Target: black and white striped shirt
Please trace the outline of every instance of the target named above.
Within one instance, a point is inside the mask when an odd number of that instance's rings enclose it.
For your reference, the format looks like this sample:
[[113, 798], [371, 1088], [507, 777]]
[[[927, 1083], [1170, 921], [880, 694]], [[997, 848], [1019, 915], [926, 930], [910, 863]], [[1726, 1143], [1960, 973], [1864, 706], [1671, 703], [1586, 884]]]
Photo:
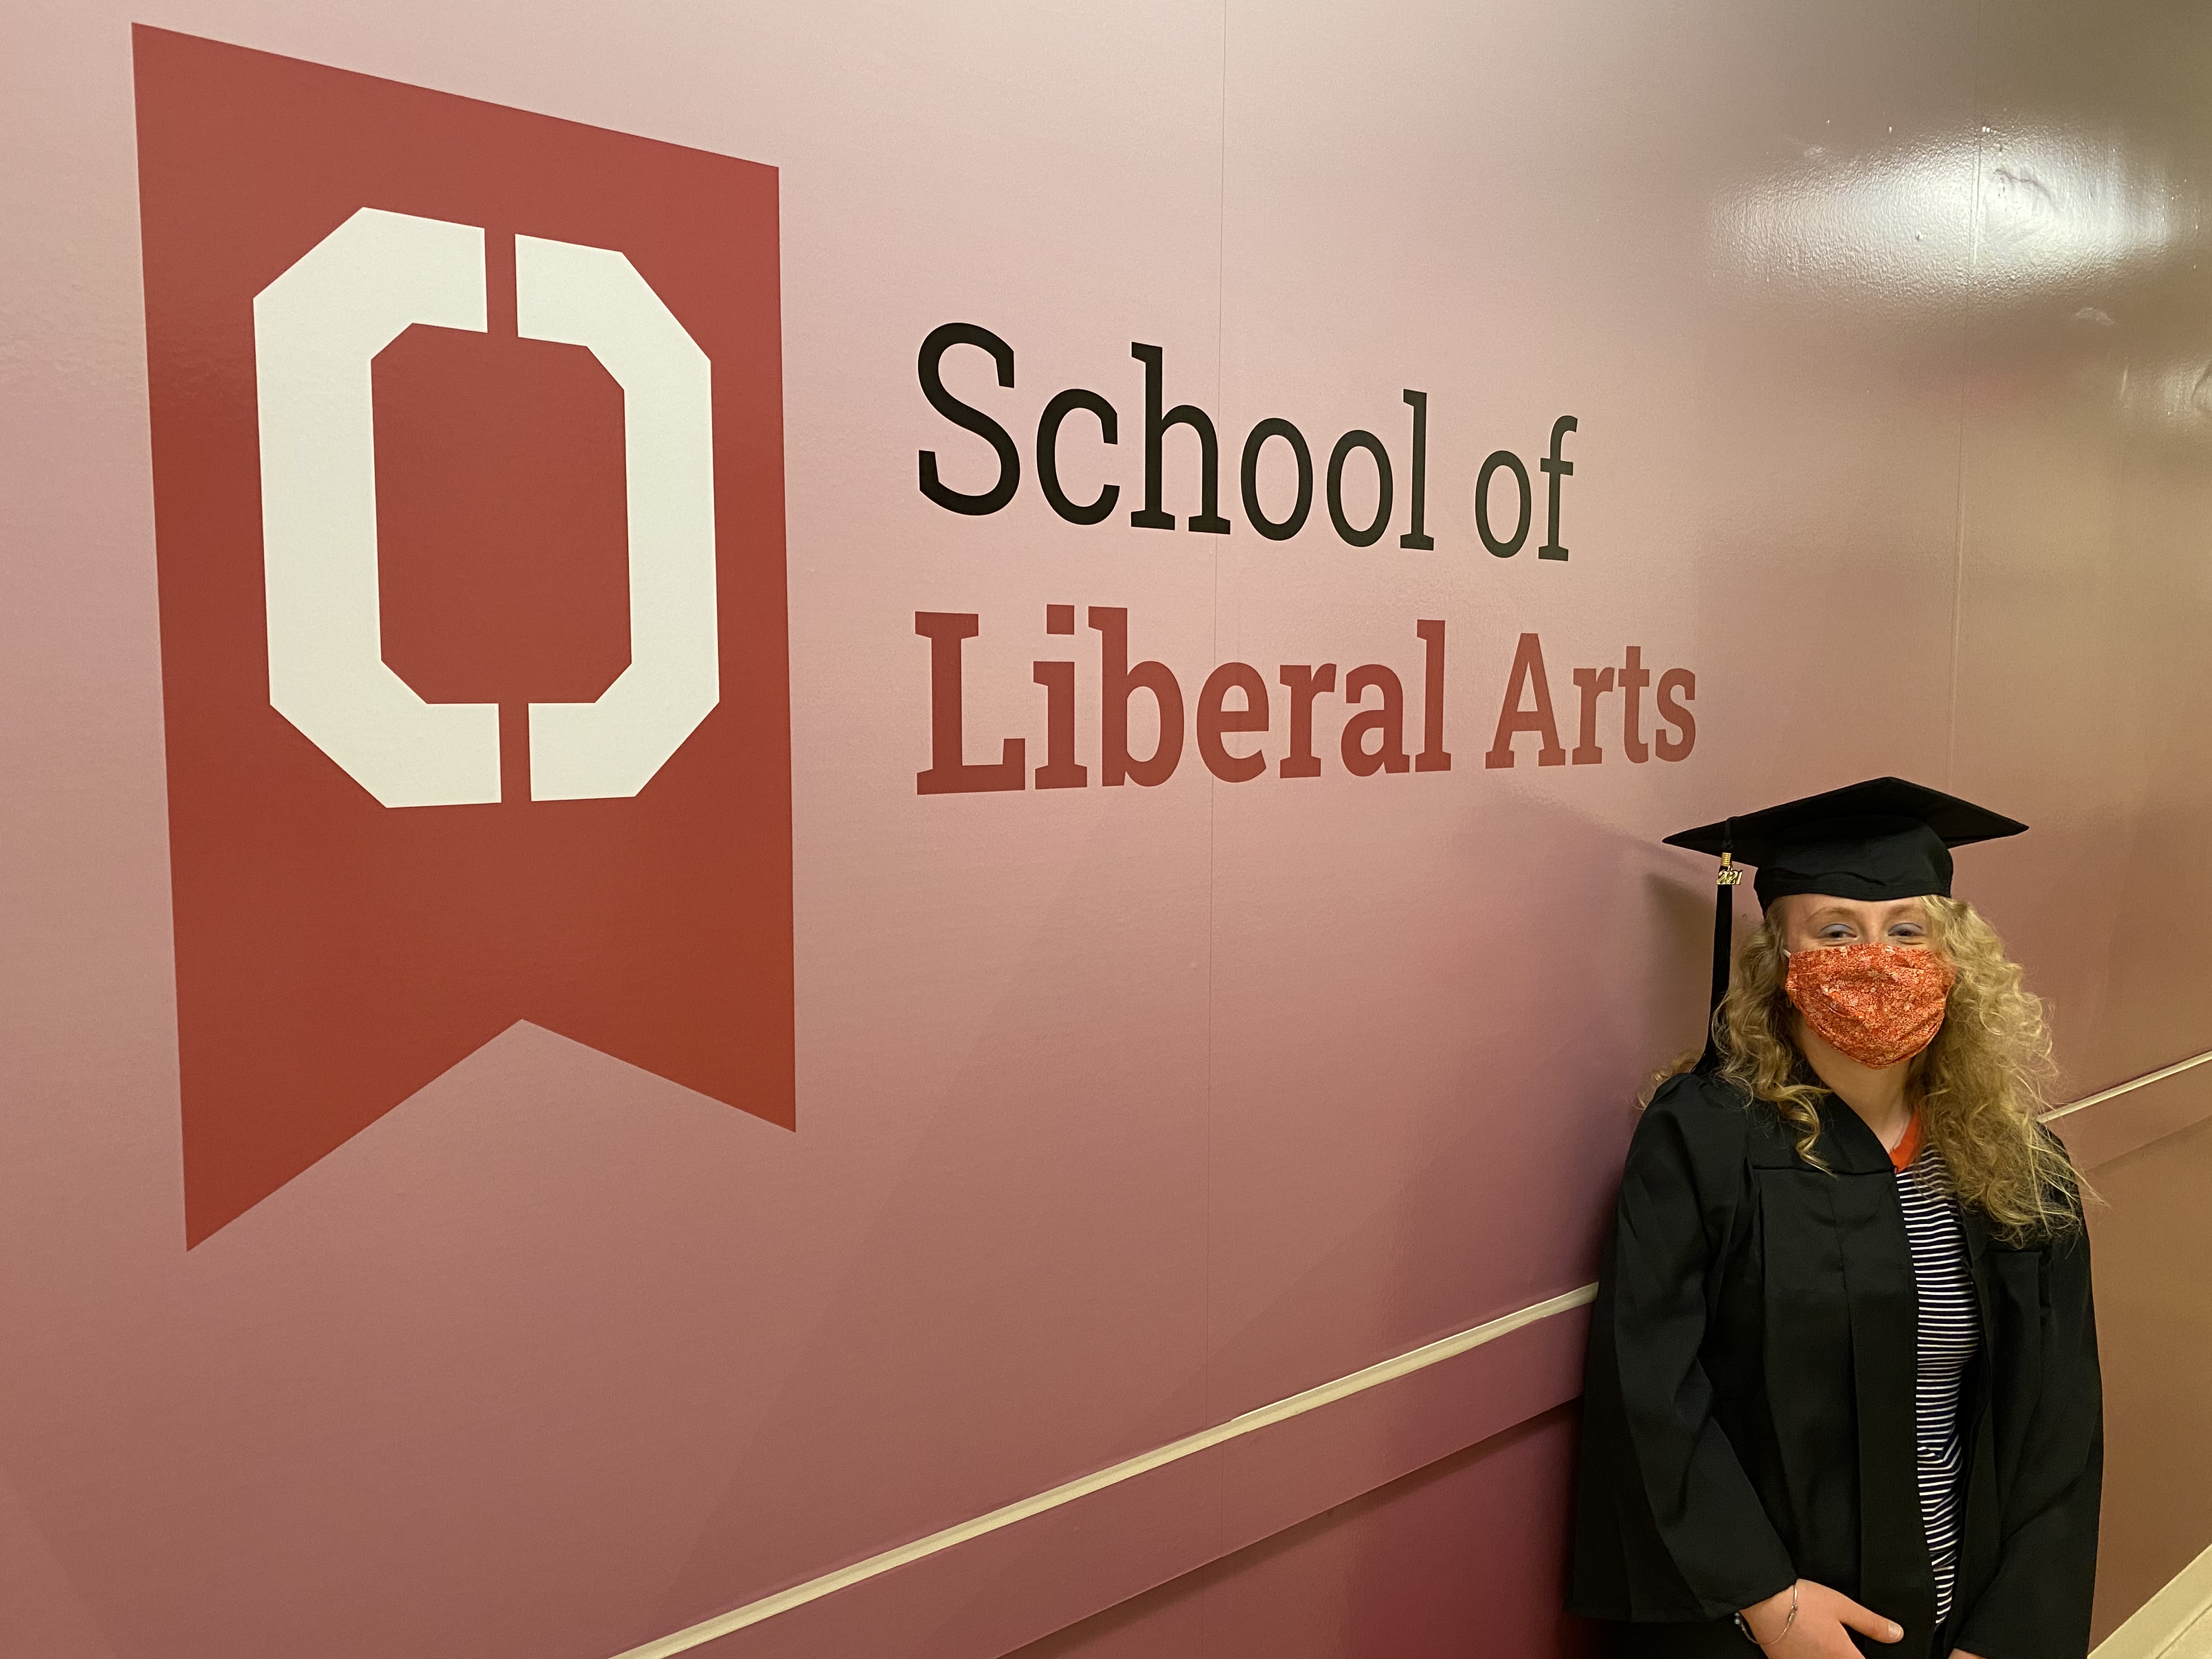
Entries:
[[1915, 1413], [1919, 1504], [1936, 1586], [1938, 1623], [1951, 1610], [1956, 1573], [1964, 1452], [1960, 1411], [1963, 1375], [1979, 1343], [1979, 1318], [1966, 1242], [1948, 1170], [1932, 1145], [1925, 1145], [1895, 1176], [1912, 1260], [1917, 1298], [1917, 1366]]

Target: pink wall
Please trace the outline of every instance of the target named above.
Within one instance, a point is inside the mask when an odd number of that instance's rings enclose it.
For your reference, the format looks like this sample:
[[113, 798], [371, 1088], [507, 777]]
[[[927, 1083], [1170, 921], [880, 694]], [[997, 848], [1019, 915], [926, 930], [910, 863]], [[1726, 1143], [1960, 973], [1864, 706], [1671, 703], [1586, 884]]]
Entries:
[[1479, 1652], [1578, 1655], [1595, 1650], [1595, 1632], [1556, 1611], [1565, 1593], [1565, 1552], [1576, 1419], [1571, 1407], [1553, 1410], [1167, 1584], [1018, 1650], [1014, 1659], [1203, 1659], [1233, 1651], [1303, 1659], [1353, 1653], [1387, 1653], [1397, 1659], [1439, 1659]]
[[[36, 1634], [25, 1652], [161, 1659], [309, 1653], [604, 1659], [1584, 1284], [1628, 1103], [1654, 1060], [1694, 1040], [1709, 870], [1656, 843], [1691, 822], [1869, 775], [1957, 789], [2036, 826], [1961, 860], [1960, 891], [1985, 904], [2054, 1002], [2070, 1091], [2086, 1093], [2212, 1048], [2202, 953], [2212, 434], [2197, 267], [2212, 138], [2197, 89], [2212, 34], [2172, 9], [669, 3], [19, 8], [0, 115], [0, 1599]], [[272, 282], [354, 206], [483, 228], [489, 273], [517, 234], [619, 246], [714, 362], [721, 702], [634, 798], [384, 806], [262, 696], [253, 518], [272, 477], [246, 319]], [[1565, 1314], [749, 1627], [715, 1648], [745, 1654], [1004, 1654], [1175, 1580], [1134, 1611], [1055, 1639], [1070, 1653], [1171, 1652], [1328, 1588], [1291, 1652], [1425, 1651], [1480, 1598], [1529, 1650], [1553, 1630], [1559, 1473], [1579, 1330]], [[607, 503], [465, 503], [489, 570], [477, 617], [405, 586], [471, 556], [396, 474], [379, 478], [388, 653], [434, 701], [507, 709], [513, 777], [524, 704], [578, 699], [546, 639], [618, 641]], [[1171, 777], [1109, 787], [1098, 611], [1172, 673], [1193, 722], [1218, 665], [1250, 665], [1269, 697], [1249, 781], [1209, 770], [1194, 726]], [[1054, 742], [1039, 663], [1073, 663], [1075, 787], [924, 793], [916, 775], [943, 764], [923, 615], [961, 615], [968, 763]], [[1144, 495], [1143, 365], [1221, 434], [1224, 536], [1129, 522]], [[947, 512], [916, 488], [929, 451], [950, 489], [981, 492], [997, 464], [933, 410], [915, 370], [932, 330], [991, 330], [1013, 349], [1006, 387], [981, 349], [944, 360], [953, 395], [1012, 434], [1022, 479], [1003, 508]], [[774, 168], [781, 317], [755, 346], [708, 258], [738, 199], [720, 182]], [[245, 92], [166, 36], [143, 48], [175, 123], [141, 169], [130, 22], [389, 79], [410, 94], [231, 58]], [[1303, 528], [1261, 535], [1237, 459], [1258, 422], [1293, 422], [1318, 476]], [[732, 725], [780, 732], [772, 587], [786, 580], [791, 842], [789, 963], [775, 920], [781, 866], [741, 841], [785, 781]], [[628, 851], [518, 907], [456, 909], [583, 812]], [[1486, 765], [1523, 636], [1534, 635], [1562, 744], [1595, 762]], [[1326, 476], [1340, 434], [1374, 433], [1392, 459], [1389, 522], [1370, 546], [1332, 525]], [[1344, 678], [1363, 664], [1399, 677], [1409, 763], [1358, 776], [1346, 764]], [[468, 430], [379, 364], [379, 443], [466, 474]], [[1066, 493], [1122, 492], [1094, 525], [1056, 514], [1037, 485], [1036, 422], [1056, 392], [1092, 390], [1117, 412], [1066, 422]], [[1479, 538], [1470, 492], [1486, 455], [1513, 450], [1532, 478], [1532, 529], [1512, 557]], [[1334, 664], [1314, 708], [1318, 776], [1287, 775], [1291, 668]], [[319, 221], [274, 219], [270, 178], [359, 168]], [[506, 814], [438, 902], [424, 872], [450, 844], [441, 814]], [[1573, 672], [1644, 665], [1640, 730], [1594, 678], [1587, 745]], [[1427, 399], [1425, 549], [1413, 535], [1410, 388]], [[248, 158], [179, 167], [211, 125], [254, 126]], [[1196, 511], [1194, 441], [1168, 437], [1167, 510]], [[559, 436], [608, 477], [612, 404]], [[1287, 516], [1296, 480], [1280, 440], [1267, 445], [1261, 506]], [[1540, 557], [1555, 420], [1564, 560]], [[1374, 509], [1370, 459], [1345, 467], [1346, 516]], [[212, 1001], [264, 1023], [209, 1049]], [[1440, 734], [1422, 623], [1444, 625]]]

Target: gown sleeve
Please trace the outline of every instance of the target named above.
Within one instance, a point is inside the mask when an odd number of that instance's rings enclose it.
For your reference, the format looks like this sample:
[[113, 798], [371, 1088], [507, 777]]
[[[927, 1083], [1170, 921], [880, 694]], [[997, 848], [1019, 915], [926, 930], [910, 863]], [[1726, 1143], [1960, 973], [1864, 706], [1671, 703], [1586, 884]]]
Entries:
[[1715, 1240], [1745, 1202], [1741, 1107], [1705, 1103], [1698, 1079], [1680, 1079], [1646, 1110], [1632, 1142], [1612, 1231], [1602, 1260], [1587, 1362], [1571, 1610], [1590, 1617], [1646, 1621], [1717, 1620], [1787, 1589], [1797, 1577], [1791, 1559], [1715, 1414], [1713, 1387], [1699, 1356], [1707, 1329], [1709, 1277], [1716, 1269]]
[[2102, 1448], [2101, 1382], [2095, 1335], [2089, 1243], [2085, 1229], [2047, 1246], [2041, 1340], [2042, 1374], [2014, 1489], [2007, 1494], [2001, 1517], [2002, 1532], [1997, 1574], [1960, 1626], [1953, 1644], [1983, 1659], [2081, 1659], [2087, 1650], [2101, 1489]]

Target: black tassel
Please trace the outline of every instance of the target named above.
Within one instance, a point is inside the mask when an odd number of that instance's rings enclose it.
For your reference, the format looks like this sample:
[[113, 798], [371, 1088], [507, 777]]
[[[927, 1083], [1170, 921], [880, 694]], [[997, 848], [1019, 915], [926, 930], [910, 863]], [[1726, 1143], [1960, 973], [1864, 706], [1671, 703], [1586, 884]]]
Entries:
[[1734, 890], [1741, 879], [1741, 871], [1732, 863], [1732, 819], [1724, 829], [1721, 866], [1717, 876], [1710, 1004], [1705, 1046], [1695, 1069], [1701, 1073], [1711, 1073], [1720, 1062], [1716, 1022], [1729, 982], [1732, 952]]

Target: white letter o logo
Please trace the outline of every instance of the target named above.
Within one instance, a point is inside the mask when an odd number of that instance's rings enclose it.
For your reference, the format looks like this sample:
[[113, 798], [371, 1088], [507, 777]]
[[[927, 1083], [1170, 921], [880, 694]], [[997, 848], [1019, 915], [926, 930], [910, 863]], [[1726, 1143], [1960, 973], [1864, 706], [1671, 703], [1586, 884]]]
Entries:
[[[414, 323], [482, 331], [486, 326], [483, 233], [480, 228], [362, 208], [255, 296], [254, 312], [270, 704], [386, 807], [487, 803], [501, 799], [497, 706], [427, 703], [381, 658], [371, 367], [374, 356]], [[530, 704], [531, 796], [536, 800], [634, 797], [719, 702], [710, 363], [696, 343], [620, 252], [518, 235], [516, 269], [519, 334], [588, 348], [623, 391], [631, 663], [595, 702]]]

